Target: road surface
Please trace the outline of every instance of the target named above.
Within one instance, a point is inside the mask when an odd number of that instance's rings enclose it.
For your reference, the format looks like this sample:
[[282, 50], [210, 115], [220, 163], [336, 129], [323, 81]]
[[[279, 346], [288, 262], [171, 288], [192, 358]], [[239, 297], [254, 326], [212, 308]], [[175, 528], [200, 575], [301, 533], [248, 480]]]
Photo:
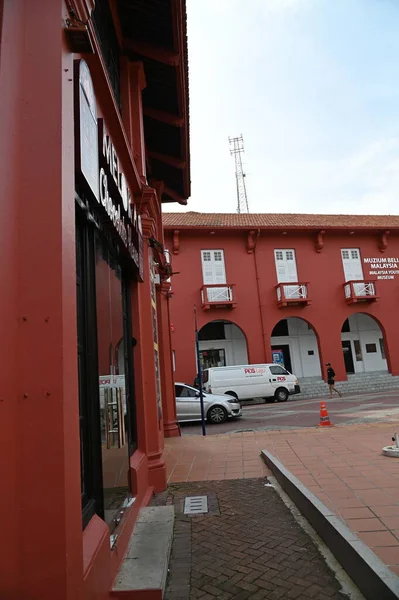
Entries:
[[[292, 397], [285, 403], [262, 404], [243, 407], [243, 416], [238, 419], [232, 419], [221, 425], [207, 425], [207, 436], [235, 431], [253, 430], [289, 429], [318, 426], [320, 419], [320, 399], [296, 400]], [[331, 422], [335, 425], [345, 425], [363, 423], [395, 421], [399, 419], [399, 389], [394, 391], [354, 395], [341, 398], [327, 399], [323, 398], [326, 402]], [[193, 435], [201, 434], [201, 423], [181, 423], [182, 435]]]

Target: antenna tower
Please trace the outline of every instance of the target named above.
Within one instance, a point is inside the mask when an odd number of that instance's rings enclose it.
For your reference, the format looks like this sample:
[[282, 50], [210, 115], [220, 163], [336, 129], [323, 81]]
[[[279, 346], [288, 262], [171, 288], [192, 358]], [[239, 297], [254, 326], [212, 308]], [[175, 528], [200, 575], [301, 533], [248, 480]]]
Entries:
[[229, 138], [230, 153], [235, 159], [235, 173], [236, 179], [237, 201], [237, 213], [249, 213], [249, 208], [245, 180], [245, 174], [243, 171], [241, 155], [244, 151], [243, 135], [242, 137], [242, 133], [239, 137]]

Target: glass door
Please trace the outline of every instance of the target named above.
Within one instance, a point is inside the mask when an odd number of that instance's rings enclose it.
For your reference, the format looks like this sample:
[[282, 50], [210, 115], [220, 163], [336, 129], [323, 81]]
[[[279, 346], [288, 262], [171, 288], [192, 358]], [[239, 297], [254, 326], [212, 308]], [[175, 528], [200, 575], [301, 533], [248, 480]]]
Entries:
[[97, 236], [96, 243], [96, 266], [95, 270], [96, 290], [96, 309], [97, 321], [99, 393], [101, 437], [101, 450], [103, 485], [104, 518], [112, 531], [118, 524], [125, 508], [129, 505], [132, 497], [129, 474], [128, 416], [127, 401], [125, 338], [124, 331], [124, 306], [121, 268], [111, 256], [105, 244]]

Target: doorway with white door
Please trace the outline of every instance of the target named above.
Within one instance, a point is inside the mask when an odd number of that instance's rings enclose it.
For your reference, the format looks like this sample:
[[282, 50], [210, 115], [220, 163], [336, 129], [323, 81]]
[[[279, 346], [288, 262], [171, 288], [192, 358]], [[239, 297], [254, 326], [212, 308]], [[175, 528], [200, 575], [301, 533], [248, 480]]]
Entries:
[[224, 320], [214, 320], [203, 326], [199, 331], [199, 347], [201, 364], [203, 369], [212, 367], [242, 365], [248, 364], [248, 353], [246, 336], [242, 330], [235, 324], [230, 321]]
[[202, 298], [204, 303], [212, 303], [233, 301], [231, 287], [223, 284], [227, 284], [226, 277], [226, 273], [224, 255], [224, 251], [220, 249], [201, 250], [201, 257], [203, 280], [205, 290], [206, 298]]
[[361, 373], [377, 371], [387, 371], [388, 367], [386, 353], [385, 336], [379, 324], [376, 319], [369, 315], [364, 313], [354, 313], [347, 318], [343, 324], [341, 331], [341, 338], [342, 348], [345, 364], [347, 374]]
[[[360, 299], [375, 295], [375, 289], [374, 282], [364, 280], [360, 249], [356, 248], [343, 248], [341, 251], [341, 256], [345, 282], [360, 282], [353, 284], [353, 291], [355, 296]], [[351, 294], [351, 288], [348, 284], [345, 288], [345, 294], [346, 298], [349, 298]]]
[[297, 271], [295, 249], [275, 249], [274, 253], [277, 282], [282, 285], [283, 289], [281, 292], [280, 285], [277, 291], [279, 301], [282, 300], [282, 293], [285, 300], [292, 301], [292, 300], [303, 299], [307, 297], [307, 286], [303, 284], [299, 284]]
[[317, 335], [312, 325], [302, 318], [294, 317], [289, 317], [279, 321], [274, 327], [270, 338], [273, 361], [282, 364], [289, 371], [301, 378], [321, 376], [322, 373], [320, 363]]

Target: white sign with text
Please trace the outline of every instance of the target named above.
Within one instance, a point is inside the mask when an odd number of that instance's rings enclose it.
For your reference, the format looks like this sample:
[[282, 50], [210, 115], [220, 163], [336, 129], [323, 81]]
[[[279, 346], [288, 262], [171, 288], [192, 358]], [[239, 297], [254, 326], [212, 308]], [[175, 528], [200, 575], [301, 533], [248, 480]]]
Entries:
[[368, 276], [374, 279], [381, 280], [388, 280], [395, 279], [395, 277], [399, 275], [399, 258], [378, 257], [380, 258], [363, 258], [364, 266], [367, 271], [368, 268]]

